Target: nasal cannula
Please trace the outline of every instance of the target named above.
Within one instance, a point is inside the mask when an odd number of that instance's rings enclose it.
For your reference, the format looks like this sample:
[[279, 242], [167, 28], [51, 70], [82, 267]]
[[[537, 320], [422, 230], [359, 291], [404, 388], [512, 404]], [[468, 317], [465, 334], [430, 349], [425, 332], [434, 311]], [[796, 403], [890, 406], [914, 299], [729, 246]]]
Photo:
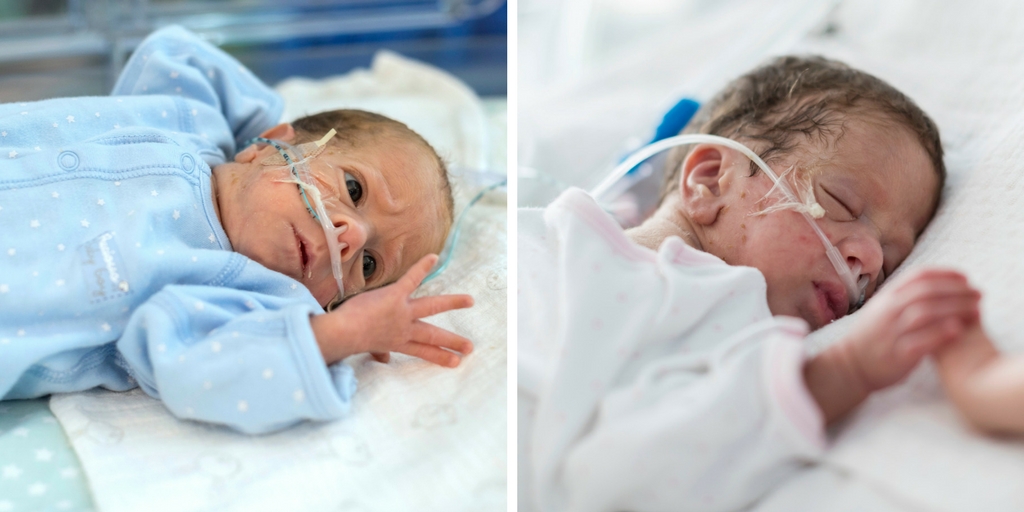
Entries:
[[[592, 197], [599, 198], [632, 169], [652, 156], [673, 147], [698, 143], [706, 143], [724, 146], [738, 151], [747, 157], [761, 169], [785, 195], [787, 199], [795, 204], [801, 203], [787, 183], [783, 180], [755, 153], [744, 145], [734, 140], [719, 136], [706, 134], [686, 134], [663, 139], [643, 147], [636, 151], [623, 161], [601, 182], [591, 192]], [[816, 203], [810, 208], [801, 209], [800, 212], [823, 243], [827, 257], [842, 280], [847, 291], [852, 310], [861, 307], [866, 297], [866, 290], [870, 278], [866, 275], [859, 275], [862, 268], [859, 262], [851, 269], [839, 251], [831, 242], [815, 221], [815, 216], [820, 218], [824, 210]]]

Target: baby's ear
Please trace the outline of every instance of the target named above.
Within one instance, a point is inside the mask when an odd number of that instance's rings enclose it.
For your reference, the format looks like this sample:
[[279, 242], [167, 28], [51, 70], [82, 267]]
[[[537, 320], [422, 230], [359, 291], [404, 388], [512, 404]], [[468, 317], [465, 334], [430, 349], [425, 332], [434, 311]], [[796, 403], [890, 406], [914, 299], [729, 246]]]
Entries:
[[250, 163], [255, 160], [258, 153], [258, 149], [255, 144], [251, 144], [235, 155], [234, 160], [237, 163]]
[[[293, 126], [289, 123], [281, 123], [261, 133], [259, 137], [290, 142], [295, 138], [295, 132]], [[259, 152], [258, 147], [253, 143], [235, 155], [234, 161], [238, 163], [249, 163], [255, 160]]]
[[729, 181], [726, 177], [726, 168], [724, 150], [714, 145], [700, 144], [691, 151], [683, 163], [682, 174], [679, 185], [684, 210], [691, 220], [702, 225], [709, 225], [714, 223], [721, 209], [725, 206], [724, 193]]
[[269, 139], [281, 140], [287, 142], [291, 142], [295, 136], [295, 131], [293, 126], [289, 123], [281, 123], [263, 132], [260, 136]]

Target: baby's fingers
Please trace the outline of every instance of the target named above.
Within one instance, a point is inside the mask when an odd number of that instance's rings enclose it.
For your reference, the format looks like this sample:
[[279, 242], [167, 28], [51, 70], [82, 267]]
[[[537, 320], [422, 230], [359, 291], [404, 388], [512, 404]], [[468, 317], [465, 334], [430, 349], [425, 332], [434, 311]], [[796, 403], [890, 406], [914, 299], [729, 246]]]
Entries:
[[965, 330], [962, 322], [955, 318], [946, 318], [946, 319], [910, 333], [900, 338], [899, 344], [896, 348], [898, 354], [904, 360], [913, 362], [959, 336]]
[[900, 316], [898, 326], [903, 332], [910, 332], [924, 327], [930, 324], [938, 323], [950, 318], [955, 318], [965, 322], [975, 320], [978, 316], [978, 307], [981, 295], [973, 292], [959, 296], [938, 298], [916, 302], [905, 309]]
[[422, 321], [416, 321], [413, 326], [412, 336], [412, 340], [419, 343], [442, 347], [464, 354], [468, 354], [472, 352], [473, 348], [472, 342], [466, 338]]
[[904, 283], [922, 279], [949, 278], [959, 280], [963, 282], [967, 282], [967, 277], [961, 272], [953, 269], [937, 267], [925, 267], [908, 271], [903, 279]]
[[967, 281], [964, 277], [958, 274], [951, 275], [937, 274], [929, 277], [916, 279], [902, 286], [897, 292], [905, 304], [940, 297], [969, 294], [979, 294]]
[[420, 284], [428, 274], [439, 257], [433, 254], [428, 254], [411, 266], [399, 280], [396, 284], [402, 288], [407, 294], [411, 294]]
[[444, 350], [435, 346], [414, 342], [409, 342], [395, 349], [395, 351], [419, 358], [431, 363], [452, 368], [456, 367], [461, 363], [461, 357], [457, 354]]
[[474, 304], [473, 298], [468, 295], [461, 294], [459, 295], [445, 295], [425, 297], [414, 299], [410, 305], [412, 313], [415, 318], [423, 318], [435, 315], [449, 310], [469, 308]]

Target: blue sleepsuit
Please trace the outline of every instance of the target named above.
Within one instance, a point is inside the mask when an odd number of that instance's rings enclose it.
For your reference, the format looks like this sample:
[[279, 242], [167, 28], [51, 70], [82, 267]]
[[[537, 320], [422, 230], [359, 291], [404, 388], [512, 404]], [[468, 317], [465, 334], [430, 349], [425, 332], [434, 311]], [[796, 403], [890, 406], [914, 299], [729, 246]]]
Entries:
[[244, 432], [259, 433], [287, 427], [305, 419], [335, 419], [346, 413], [357, 382], [346, 364], [325, 365], [310, 327], [309, 316], [324, 312], [312, 295], [298, 282], [234, 252], [215, 212], [211, 189], [211, 168], [234, 155], [244, 142], [276, 124], [283, 107], [283, 100], [231, 57], [178, 26], [154, 32], [133, 54], [109, 97], [68, 98], [0, 105], [0, 399], [17, 399], [99, 387], [123, 391], [137, 386], [160, 400], [178, 417], [227, 425]]

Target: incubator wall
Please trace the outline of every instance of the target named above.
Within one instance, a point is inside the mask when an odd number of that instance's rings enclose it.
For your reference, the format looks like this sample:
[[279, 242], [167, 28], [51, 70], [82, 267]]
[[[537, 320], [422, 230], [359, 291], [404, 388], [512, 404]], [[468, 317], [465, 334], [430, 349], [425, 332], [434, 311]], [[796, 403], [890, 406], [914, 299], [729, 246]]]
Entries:
[[54, 97], [107, 94], [119, 71], [137, 44], [151, 31], [170, 24], [182, 25], [230, 52], [270, 86], [292, 76], [320, 78], [369, 65], [376, 50], [386, 49], [441, 67], [469, 84], [480, 96], [506, 95], [507, 11], [506, 0], [231, 0], [7, 0], [0, 3], [0, 102], [27, 101]]

